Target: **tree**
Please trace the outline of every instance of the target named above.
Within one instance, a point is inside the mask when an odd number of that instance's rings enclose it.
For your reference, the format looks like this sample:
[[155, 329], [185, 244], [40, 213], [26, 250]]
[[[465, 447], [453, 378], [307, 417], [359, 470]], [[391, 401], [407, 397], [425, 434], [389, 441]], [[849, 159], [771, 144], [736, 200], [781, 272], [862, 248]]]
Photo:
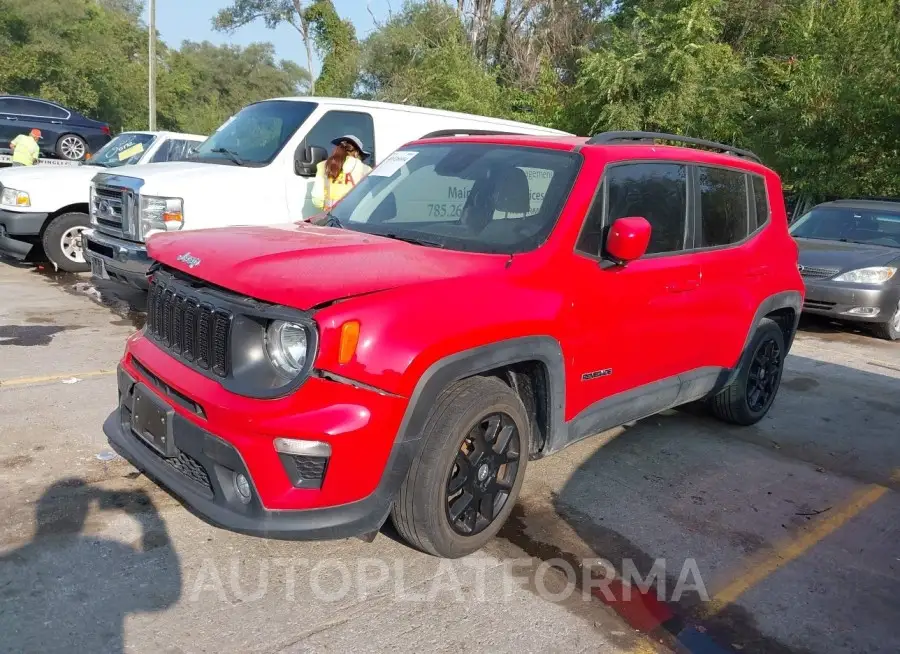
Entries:
[[900, 32], [897, 28], [900, 8], [894, 0], [843, 0], [839, 3], [826, 3], [816, 0], [802, 0], [784, 18], [774, 44], [760, 59], [753, 125], [755, 145], [775, 168], [799, 190], [822, 194], [869, 195], [900, 195]]
[[508, 109], [495, 78], [485, 69], [474, 55], [463, 25], [454, 9], [437, 1], [420, 4], [407, 4], [403, 11], [392, 18], [366, 40], [358, 90], [363, 96], [379, 100], [496, 116], [507, 115]]
[[613, 27], [608, 45], [594, 52], [587, 52], [581, 60], [566, 119], [567, 125], [577, 132], [586, 134], [608, 129], [642, 129], [742, 142], [741, 126], [743, 117], [747, 115], [747, 90], [752, 81], [746, 64], [730, 46], [721, 41], [722, 25], [717, 13], [722, 0], [668, 0], [659, 3], [649, 12], [637, 7], [629, 24]]
[[268, 28], [273, 29], [284, 22], [295, 28], [301, 37], [306, 53], [306, 66], [311, 76], [309, 87], [309, 94], [315, 94], [316, 90], [313, 72], [313, 44], [310, 21], [303, 0], [234, 0], [230, 6], [219, 11], [213, 19], [214, 28], [221, 31], [232, 32], [257, 20], [262, 20]]
[[305, 18], [311, 28], [317, 50], [322, 56], [321, 72], [315, 84], [319, 94], [341, 97], [351, 97], [355, 87], [359, 71], [360, 49], [355, 30], [351, 22], [340, 18], [331, 0], [314, 0], [305, 13]]

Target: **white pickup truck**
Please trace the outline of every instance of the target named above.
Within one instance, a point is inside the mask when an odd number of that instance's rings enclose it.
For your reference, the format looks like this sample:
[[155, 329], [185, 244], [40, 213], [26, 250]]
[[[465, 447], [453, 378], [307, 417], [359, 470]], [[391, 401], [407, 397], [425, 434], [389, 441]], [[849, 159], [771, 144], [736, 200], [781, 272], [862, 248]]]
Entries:
[[367, 163], [374, 166], [406, 142], [422, 138], [460, 134], [497, 134], [558, 135], [566, 133], [525, 123], [430, 109], [359, 100], [315, 97], [296, 97], [267, 100], [248, 105], [226, 122], [187, 161], [161, 166], [153, 163], [113, 172], [100, 171], [93, 181], [91, 193], [91, 230], [84, 232], [84, 253], [91, 262], [93, 275], [146, 290], [149, 266], [145, 241], [156, 232], [255, 224], [297, 222], [318, 212], [311, 204], [311, 192], [317, 164], [326, 158], [334, 138], [354, 134], [371, 154]]
[[22, 259], [30, 255], [35, 247], [42, 247], [45, 255], [59, 269], [70, 272], [88, 271], [90, 267], [83, 256], [81, 234], [89, 225], [89, 199], [91, 179], [100, 171], [115, 168], [119, 170], [138, 163], [167, 162], [183, 159], [205, 140], [205, 136], [167, 132], [151, 132], [135, 131], [121, 133], [100, 149], [92, 158], [78, 165], [13, 167], [0, 170], [0, 251]]

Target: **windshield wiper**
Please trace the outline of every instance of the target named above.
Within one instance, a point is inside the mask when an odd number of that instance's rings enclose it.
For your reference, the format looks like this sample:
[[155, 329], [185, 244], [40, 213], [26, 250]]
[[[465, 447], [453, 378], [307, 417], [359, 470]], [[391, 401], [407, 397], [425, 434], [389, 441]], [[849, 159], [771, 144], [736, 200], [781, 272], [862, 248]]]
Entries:
[[210, 152], [218, 154], [224, 154], [228, 156], [235, 164], [242, 167], [244, 163], [237, 153], [232, 150], [222, 147], [211, 148]]
[[339, 219], [330, 211], [326, 213], [324, 218], [314, 223], [315, 225], [320, 226], [333, 227], [343, 229], [343, 225]]
[[375, 232], [376, 235], [413, 244], [423, 246], [430, 247], [445, 248], [445, 245], [439, 242], [408, 236], [402, 236], [398, 234], [389, 232], [383, 233]]

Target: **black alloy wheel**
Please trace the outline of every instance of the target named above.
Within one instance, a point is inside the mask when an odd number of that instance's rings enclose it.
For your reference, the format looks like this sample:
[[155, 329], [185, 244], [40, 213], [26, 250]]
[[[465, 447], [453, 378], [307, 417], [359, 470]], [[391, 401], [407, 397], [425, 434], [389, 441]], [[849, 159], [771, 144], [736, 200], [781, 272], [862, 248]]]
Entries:
[[768, 338], [760, 343], [755, 352], [749, 368], [746, 395], [747, 402], [751, 411], [760, 412], [767, 408], [774, 398], [780, 378], [783, 357], [781, 348], [774, 338]]
[[747, 426], [758, 422], [765, 417], [773, 404], [779, 389], [788, 349], [786, 335], [779, 324], [770, 318], [763, 318], [755, 330], [729, 385], [708, 400], [707, 404], [715, 416], [728, 423]]
[[517, 426], [511, 417], [503, 413], [495, 413], [487, 416], [470, 430], [463, 440], [452, 464], [446, 484], [446, 505], [447, 517], [453, 530], [460, 535], [471, 536], [479, 533], [491, 524], [503, 508], [508, 499], [518, 472], [520, 453], [518, 449], [519, 440]]

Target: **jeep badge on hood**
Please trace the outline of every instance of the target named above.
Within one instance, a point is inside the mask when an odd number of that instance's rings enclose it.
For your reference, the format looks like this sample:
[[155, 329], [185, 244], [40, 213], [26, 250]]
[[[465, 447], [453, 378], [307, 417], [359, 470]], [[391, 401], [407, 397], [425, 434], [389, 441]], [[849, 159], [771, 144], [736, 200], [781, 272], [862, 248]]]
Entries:
[[177, 261], [185, 264], [192, 269], [201, 263], [201, 259], [190, 254], [190, 252], [187, 252], [177, 256]]

